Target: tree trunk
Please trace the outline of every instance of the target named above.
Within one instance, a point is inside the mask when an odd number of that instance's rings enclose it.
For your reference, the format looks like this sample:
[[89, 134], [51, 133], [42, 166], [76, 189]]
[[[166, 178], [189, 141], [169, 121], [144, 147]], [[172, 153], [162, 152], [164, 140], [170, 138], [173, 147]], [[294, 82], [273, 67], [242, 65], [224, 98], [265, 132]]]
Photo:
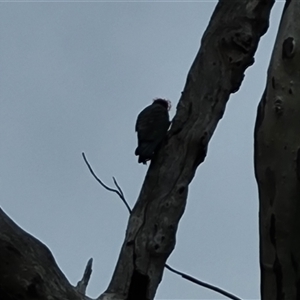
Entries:
[[[165, 262], [175, 246], [176, 233], [179, 221], [184, 211], [188, 192], [188, 187], [198, 166], [205, 158], [208, 143], [219, 121], [222, 117], [230, 94], [238, 90], [243, 79], [245, 70], [254, 62], [254, 55], [261, 37], [268, 29], [269, 15], [275, 0], [220, 0], [202, 39], [202, 45], [189, 72], [186, 84], [177, 108], [177, 112], [166, 141], [151, 163], [140, 194], [129, 220], [125, 239], [113, 277], [106, 292], [98, 298], [104, 299], [137, 300], [152, 300], [162, 277]], [[19, 228], [0, 210], [0, 295], [8, 295], [13, 299], [31, 299], [27, 293], [37, 295], [37, 299], [85, 299], [68, 282], [56, 265], [52, 256], [45, 246]], [[18, 251], [24, 247], [25, 253]], [[51, 272], [45, 272], [48, 268]]]
[[222, 117], [230, 94], [238, 90], [243, 79], [246, 68], [254, 62], [254, 56], [260, 37], [267, 31], [270, 11], [274, 2], [273, 0], [223, 0], [218, 3], [202, 40], [201, 47], [190, 69], [185, 87], [178, 105], [176, 114], [166, 142], [151, 163], [140, 194], [129, 220], [125, 239], [113, 277], [106, 292], [102, 295], [102, 299], [152, 300], [162, 277], [165, 263], [175, 245], [176, 233], [179, 221], [184, 211], [188, 192], [188, 186], [192, 179], [199, 164], [204, 160], [208, 143], [219, 121]]
[[300, 104], [299, 100], [300, 94], [300, 54], [299, 50], [300, 36], [300, 2], [296, 0], [286, 1], [268, 73], [267, 85], [258, 109], [255, 132], [255, 173], [258, 185], [260, 206], [259, 216], [260, 236], [261, 293], [262, 300], [276, 299], [295, 300], [300, 298], [300, 208]]

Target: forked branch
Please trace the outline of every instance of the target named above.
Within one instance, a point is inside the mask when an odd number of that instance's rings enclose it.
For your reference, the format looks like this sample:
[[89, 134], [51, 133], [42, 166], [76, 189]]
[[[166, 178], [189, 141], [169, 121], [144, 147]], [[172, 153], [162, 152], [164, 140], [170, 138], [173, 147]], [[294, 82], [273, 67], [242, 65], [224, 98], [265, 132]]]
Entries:
[[[233, 300], [242, 300], [242, 299], [220, 288], [205, 282], [199, 280], [185, 273], [179, 271], [171, 267], [167, 264], [165, 264], [165, 268], [174, 273], [181, 276], [183, 278], [196, 284], [214, 291], [223, 295]], [[101, 179], [96, 175], [88, 161], [85, 155], [85, 153], [82, 153], [83, 158], [90, 172], [96, 180], [103, 187], [108, 191], [116, 193], [123, 202], [131, 215], [132, 211], [125, 197], [123, 192], [114, 176], [113, 179], [116, 189], [112, 188], [103, 183]]]

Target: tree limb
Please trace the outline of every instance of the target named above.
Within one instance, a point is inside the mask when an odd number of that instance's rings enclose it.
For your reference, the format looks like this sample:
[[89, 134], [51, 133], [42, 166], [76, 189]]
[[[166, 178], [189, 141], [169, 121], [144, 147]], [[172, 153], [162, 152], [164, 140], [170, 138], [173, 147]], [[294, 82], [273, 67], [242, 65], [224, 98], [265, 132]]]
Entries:
[[118, 185], [114, 177], [113, 176], [113, 180], [117, 188], [118, 189], [114, 189], [109, 187], [102, 182], [102, 180], [97, 177], [90, 165], [86, 158], [84, 153], [82, 153], [83, 158], [91, 173], [101, 186], [105, 188], [107, 190], [116, 193], [121, 199], [130, 213], [131, 213], [131, 209], [129, 205], [126, 200], [122, 191]]
[[[174, 273], [181, 276], [183, 278], [196, 284], [214, 291], [234, 300], [241, 300], [241, 299], [234, 295], [220, 288], [215, 286], [199, 280], [187, 274], [177, 270], [173, 268], [167, 264], [165, 264], [165, 268]], [[113, 176], [114, 183], [115, 185], [118, 189], [119, 193], [117, 193], [122, 201], [127, 204], [126, 207], [127, 207], [130, 214], [132, 212], [122, 190], [118, 184], [116, 179]], [[84, 153], [82, 153], [83, 158], [89, 169], [92, 175], [96, 180], [99, 183], [103, 181], [96, 175], [96, 174], [93, 170], [86, 157]], [[114, 190], [113, 188], [109, 188], [107, 185], [101, 184], [104, 188], [110, 191]], [[122, 194], [123, 198], [119, 196]]]
[[254, 62], [254, 55], [261, 36], [266, 32], [269, 22], [269, 15], [275, 0], [219, 0], [210, 22], [201, 42], [201, 47], [192, 65], [188, 75], [185, 87], [177, 107], [177, 111], [167, 138], [157, 154], [151, 162], [139, 196], [130, 216], [127, 228], [126, 235], [112, 279], [105, 293], [100, 298], [117, 298], [121, 300], [152, 300], [163, 275], [163, 270], [167, 259], [174, 248], [177, 229], [181, 217], [185, 208], [189, 184], [193, 178], [199, 164], [205, 160], [208, 143], [219, 121], [222, 117], [230, 94], [238, 90], [243, 79], [245, 70]]
[[46, 246], [16, 225], [4, 212], [0, 207], [0, 210], [0, 278], [0, 300], [30, 300], [34, 299], [45, 300], [60, 300], [64, 299], [81, 300], [90, 299], [77, 292], [75, 288], [71, 286], [67, 279], [58, 267], [53, 256]]
[[169, 266], [170, 265], [165, 264], [165, 268], [174, 273], [181, 276], [183, 278], [196, 284], [214, 291], [223, 295], [233, 300], [242, 300], [242, 299], [218, 287], [205, 282], [199, 280], [187, 274], [176, 270]]

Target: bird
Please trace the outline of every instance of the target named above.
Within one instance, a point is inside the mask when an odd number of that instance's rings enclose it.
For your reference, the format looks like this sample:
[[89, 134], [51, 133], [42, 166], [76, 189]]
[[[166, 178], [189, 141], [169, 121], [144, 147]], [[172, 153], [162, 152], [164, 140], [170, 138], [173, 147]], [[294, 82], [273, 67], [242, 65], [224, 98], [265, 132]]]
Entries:
[[139, 114], [136, 121], [135, 130], [137, 133], [138, 145], [135, 151], [135, 155], [139, 156], [138, 163], [146, 164], [147, 161], [151, 160], [158, 149], [161, 143], [165, 137], [167, 132], [170, 125], [169, 116], [169, 111], [171, 107], [171, 101], [160, 98], [154, 99], [152, 104], [143, 109]]

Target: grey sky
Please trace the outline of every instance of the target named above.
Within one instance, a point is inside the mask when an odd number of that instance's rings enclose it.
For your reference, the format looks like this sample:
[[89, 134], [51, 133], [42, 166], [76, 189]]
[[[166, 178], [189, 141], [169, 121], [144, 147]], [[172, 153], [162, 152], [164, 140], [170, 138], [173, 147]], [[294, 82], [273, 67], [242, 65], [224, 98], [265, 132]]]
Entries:
[[[120, 200], [100, 187], [90, 175], [81, 157], [81, 151], [85, 152], [95, 171], [107, 184], [111, 184], [111, 176], [115, 176], [133, 207], [148, 167], [138, 164], [134, 152], [136, 141], [134, 127], [137, 114], [157, 96], [167, 97], [173, 102], [172, 116], [185, 83], [187, 73], [199, 47], [201, 38], [217, 2], [146, 3], [126, 2], [113, 3], [79, 2], [55, 2], [0, 3], [0, 158], [0, 205], [14, 221], [48, 246], [68, 279], [75, 285], [80, 278], [89, 257], [94, 257], [93, 275], [88, 290], [89, 296], [96, 297], [105, 289], [111, 278], [124, 236], [128, 214]], [[172, 266], [225, 289], [245, 299], [257, 299], [259, 294], [258, 233], [258, 201], [253, 169], [253, 129], [257, 105], [265, 85], [266, 73], [283, 3], [277, 3], [273, 10], [270, 30], [259, 45], [255, 65], [248, 70], [240, 91], [232, 96], [210, 144], [207, 158], [198, 170], [190, 189], [186, 211], [180, 223], [176, 247], [168, 262]], [[192, 284], [166, 271], [157, 294], [157, 299], [225, 299], [217, 294]]]

